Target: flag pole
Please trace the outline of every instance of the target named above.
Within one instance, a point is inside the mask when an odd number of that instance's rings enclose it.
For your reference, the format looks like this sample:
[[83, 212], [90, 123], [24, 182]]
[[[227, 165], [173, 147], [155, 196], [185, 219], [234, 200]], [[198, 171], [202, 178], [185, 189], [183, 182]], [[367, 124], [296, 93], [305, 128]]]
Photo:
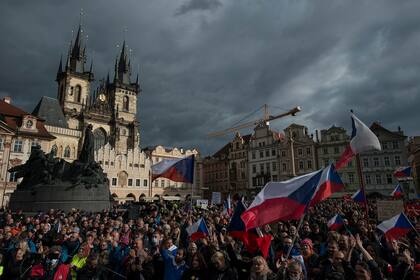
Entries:
[[366, 215], [366, 219], [368, 223], [369, 220], [368, 210], [368, 206], [365, 189], [365, 184], [363, 176], [363, 172], [361, 167], [361, 163], [359, 154], [356, 154], [356, 161], [359, 178], [360, 186], [360, 190], [361, 188], [364, 198], [365, 209]]
[[300, 230], [303, 224], [304, 218], [306, 214], [306, 210], [305, 212], [300, 219], [298, 226], [296, 230], [296, 234], [294, 236], [292, 240], [292, 244], [288, 249], [288, 251], [286, 257], [285, 261], [286, 260], [287, 261], [291, 252], [291, 251], [293, 248]]

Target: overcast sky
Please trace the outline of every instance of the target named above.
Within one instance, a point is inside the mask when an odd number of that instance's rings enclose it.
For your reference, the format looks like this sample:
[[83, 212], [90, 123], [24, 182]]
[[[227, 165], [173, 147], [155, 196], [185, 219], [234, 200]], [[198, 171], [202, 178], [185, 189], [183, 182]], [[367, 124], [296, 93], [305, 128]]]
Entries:
[[[140, 69], [140, 80], [143, 91], [139, 98], [138, 107], [143, 147], [158, 144], [188, 148], [197, 147], [205, 154], [212, 153], [234, 136], [230, 135], [223, 138], [206, 138], [207, 133], [229, 127], [265, 103], [272, 105], [272, 113], [282, 112], [297, 105], [304, 109], [298, 117], [286, 118], [272, 122], [273, 129], [282, 130], [293, 122], [307, 125], [310, 131], [329, 127], [334, 124], [350, 128], [349, 109], [353, 108], [361, 119], [369, 124], [373, 121], [380, 121], [387, 129], [396, 130], [399, 124], [407, 135], [420, 135], [420, 1], [413, 1], [283, 0], [176, 0], [19, 1], [7, 0], [0, 2], [0, 96], [11, 95], [14, 103], [31, 112], [42, 95], [56, 97], [55, 77], [60, 56], [66, 54], [73, 30], [78, 28], [80, 9], [84, 10], [83, 24], [87, 41], [89, 62], [93, 57], [95, 77], [100, 80], [110, 70], [112, 78], [114, 61], [124, 36], [132, 53], [133, 73]], [[255, 113], [254, 118], [262, 116]]]

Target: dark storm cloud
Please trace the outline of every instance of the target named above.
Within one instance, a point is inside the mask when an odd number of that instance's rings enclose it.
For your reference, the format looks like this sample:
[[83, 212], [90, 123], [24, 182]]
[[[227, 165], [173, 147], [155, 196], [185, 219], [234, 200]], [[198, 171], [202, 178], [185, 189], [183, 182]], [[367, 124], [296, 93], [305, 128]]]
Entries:
[[[274, 128], [281, 130], [292, 122], [306, 124], [310, 130], [326, 128], [334, 124], [349, 127], [349, 108], [354, 109], [366, 123], [379, 120], [387, 128], [396, 129], [399, 124], [410, 136], [419, 133], [416, 121], [420, 118], [420, 112], [417, 108], [420, 103], [420, 19], [418, 15], [420, 1], [281, 1], [277, 0], [255, 1], [201, 0], [101, 1], [3, 1], [0, 5], [1, 16], [0, 34], [2, 38], [0, 46], [0, 95], [12, 95], [14, 102], [30, 111], [42, 95], [56, 96], [55, 74], [61, 54], [66, 55], [73, 30], [77, 28], [80, 7], [84, 9], [83, 25], [88, 36], [89, 63], [93, 56], [96, 79], [104, 78], [109, 70], [112, 77], [114, 61], [124, 36], [132, 52], [133, 73], [139, 68], [142, 91], [138, 104], [143, 146], [158, 144], [200, 148], [205, 153], [213, 152], [224, 145], [233, 135], [222, 138], [207, 138], [206, 133], [227, 128], [265, 103], [272, 105], [271, 112], [277, 113], [301, 104], [303, 111], [298, 116], [271, 122]], [[261, 112], [249, 118], [261, 117]]]
[[181, 5], [178, 10], [177, 9], [176, 15], [182, 15], [192, 11], [199, 11], [214, 10], [220, 7], [223, 4], [218, 0], [188, 0], [188, 1]]

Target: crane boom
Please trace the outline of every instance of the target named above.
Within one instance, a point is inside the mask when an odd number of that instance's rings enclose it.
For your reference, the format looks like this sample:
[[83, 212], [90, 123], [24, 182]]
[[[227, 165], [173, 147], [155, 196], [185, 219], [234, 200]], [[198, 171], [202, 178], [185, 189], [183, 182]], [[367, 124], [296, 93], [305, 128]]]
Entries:
[[219, 131], [213, 132], [208, 134], [209, 137], [213, 137], [220, 136], [224, 135], [230, 132], [234, 132], [244, 128], [255, 126], [261, 123], [267, 122], [284, 117], [290, 115], [295, 116], [296, 114], [297, 113], [301, 111], [301, 107], [297, 106], [287, 112], [279, 114], [273, 116], [265, 115], [265, 118], [259, 119], [241, 124], [236, 126]]

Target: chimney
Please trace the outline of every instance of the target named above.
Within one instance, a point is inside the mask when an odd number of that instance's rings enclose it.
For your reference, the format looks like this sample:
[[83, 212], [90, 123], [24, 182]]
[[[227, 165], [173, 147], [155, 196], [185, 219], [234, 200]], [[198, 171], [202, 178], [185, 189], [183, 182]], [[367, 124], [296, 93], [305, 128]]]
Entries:
[[319, 132], [317, 129], [315, 132], [316, 138], [316, 142], [319, 142]]
[[11, 104], [11, 97], [9, 96], [5, 96], [3, 99], [3, 101], [9, 104]]

